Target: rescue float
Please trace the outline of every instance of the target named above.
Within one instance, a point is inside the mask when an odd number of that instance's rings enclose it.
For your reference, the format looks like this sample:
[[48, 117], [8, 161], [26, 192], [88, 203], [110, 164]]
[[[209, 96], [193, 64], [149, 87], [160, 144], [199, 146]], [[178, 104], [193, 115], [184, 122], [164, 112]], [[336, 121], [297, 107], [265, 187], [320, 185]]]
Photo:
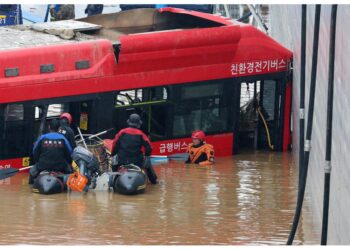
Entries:
[[127, 195], [131, 195], [144, 193], [145, 189], [146, 189], [147, 177], [144, 171], [139, 167], [133, 164], [122, 166], [120, 167], [118, 172], [101, 172], [97, 157], [87, 149], [79, 145], [74, 149], [73, 156], [73, 161], [77, 164], [78, 170], [71, 174], [64, 175], [51, 172], [45, 172], [39, 175], [35, 180], [33, 186], [33, 191], [43, 194], [49, 194], [60, 193], [68, 190], [82, 192], [87, 192], [92, 190], [97, 191], [108, 191], [112, 189], [114, 192]]
[[[32, 190], [34, 192], [47, 195], [61, 193], [67, 191], [76, 191], [80, 192], [97, 191], [110, 191], [112, 190], [117, 193], [128, 195], [140, 194], [145, 192], [147, 184], [147, 176], [144, 170], [137, 166], [132, 164], [123, 166], [120, 167], [118, 172], [101, 172], [99, 162], [96, 156], [87, 149], [79, 145], [73, 150], [73, 164], [76, 163], [75, 172], [71, 174], [65, 174], [53, 171], [43, 171], [35, 178]], [[23, 169], [18, 169], [12, 168], [0, 169], [0, 180], [12, 177], [14, 175], [22, 170], [25, 170], [31, 167], [27, 167]]]

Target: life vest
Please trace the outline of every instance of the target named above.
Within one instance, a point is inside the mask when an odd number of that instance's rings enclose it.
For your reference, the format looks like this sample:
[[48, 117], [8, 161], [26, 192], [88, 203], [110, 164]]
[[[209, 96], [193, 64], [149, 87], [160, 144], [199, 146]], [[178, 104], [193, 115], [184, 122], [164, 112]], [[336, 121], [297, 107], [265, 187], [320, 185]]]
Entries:
[[212, 145], [204, 143], [204, 144], [198, 147], [194, 146], [191, 142], [188, 146], [187, 152], [189, 155], [189, 159], [190, 163], [198, 164], [201, 165], [205, 166], [206, 165], [212, 165], [214, 162], [214, 149]]
[[81, 192], [87, 190], [88, 187], [87, 186], [88, 181], [87, 177], [77, 172], [75, 172], [69, 176], [67, 181], [66, 183], [67, 185], [71, 190]]

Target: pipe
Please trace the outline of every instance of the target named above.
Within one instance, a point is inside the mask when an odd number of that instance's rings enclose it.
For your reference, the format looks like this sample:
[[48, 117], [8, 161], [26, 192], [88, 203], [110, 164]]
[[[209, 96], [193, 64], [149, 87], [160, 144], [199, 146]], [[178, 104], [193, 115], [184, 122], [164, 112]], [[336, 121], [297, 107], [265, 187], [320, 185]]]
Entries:
[[313, 121], [314, 104], [316, 85], [317, 68], [318, 48], [319, 34], [320, 18], [321, 4], [316, 4], [315, 17], [314, 31], [313, 44], [313, 52], [312, 59], [311, 76], [309, 96], [309, 104], [307, 122], [306, 138], [304, 148], [304, 154], [303, 163], [301, 169], [302, 173], [301, 176], [300, 185], [298, 191], [297, 205], [294, 217], [291, 231], [286, 245], [292, 245], [298, 225], [301, 213], [304, 197], [307, 177], [309, 158], [311, 146], [312, 125]]
[[306, 27], [307, 21], [306, 23], [307, 11], [307, 5], [303, 3], [302, 7], [302, 11], [301, 34], [301, 45], [300, 78], [300, 104], [299, 119], [300, 117], [299, 124], [299, 184], [298, 186], [300, 187], [301, 176], [304, 156], [304, 150], [305, 128], [305, 71], [306, 49]]
[[334, 86], [334, 71], [335, 49], [336, 27], [337, 9], [337, 5], [332, 5], [331, 17], [330, 32], [329, 57], [328, 82], [327, 110], [327, 116], [326, 139], [326, 150], [325, 159], [326, 163], [325, 167], [324, 184], [324, 192], [323, 211], [322, 228], [321, 241], [321, 245], [327, 245], [328, 221], [329, 204], [330, 186], [331, 164], [332, 133], [333, 106]]

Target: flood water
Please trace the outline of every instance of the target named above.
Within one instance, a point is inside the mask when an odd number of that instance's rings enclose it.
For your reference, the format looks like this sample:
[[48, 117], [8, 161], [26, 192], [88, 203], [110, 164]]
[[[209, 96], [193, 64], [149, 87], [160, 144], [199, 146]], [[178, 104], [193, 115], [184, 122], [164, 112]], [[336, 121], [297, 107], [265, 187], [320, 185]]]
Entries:
[[[159, 185], [148, 185], [146, 193], [134, 196], [127, 196], [109, 192], [97, 191], [84, 194], [75, 192], [50, 195], [32, 193], [27, 181], [27, 174], [19, 173], [11, 178], [0, 181], [1, 208], [0, 219], [0, 245], [28, 244], [51, 245], [216, 245], [286, 245], [294, 213], [297, 193], [297, 170], [291, 163], [292, 155], [287, 153], [244, 153], [231, 157], [219, 158], [213, 167], [201, 167], [174, 161], [154, 166], [159, 178]], [[308, 209], [308, 204], [306, 201], [294, 243], [300, 245], [318, 244], [319, 240], [318, 230], [313, 224]]]

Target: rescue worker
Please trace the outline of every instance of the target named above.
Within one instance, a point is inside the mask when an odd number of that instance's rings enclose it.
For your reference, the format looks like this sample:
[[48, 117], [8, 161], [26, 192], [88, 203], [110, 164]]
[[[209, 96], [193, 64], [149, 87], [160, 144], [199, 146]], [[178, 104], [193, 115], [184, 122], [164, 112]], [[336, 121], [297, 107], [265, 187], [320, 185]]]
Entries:
[[76, 18], [75, 17], [75, 11], [74, 4], [63, 4], [59, 5], [52, 5], [48, 8], [50, 8], [51, 21], [67, 20]]
[[58, 133], [58, 130], [60, 125], [58, 120], [55, 119], [50, 122], [49, 127], [50, 132], [43, 135], [35, 142], [33, 150], [33, 156], [35, 164], [30, 170], [29, 180], [29, 184], [33, 184], [35, 178], [44, 170], [61, 172], [65, 174], [73, 173], [71, 166], [72, 160], [71, 156], [73, 151], [71, 146], [67, 139], [62, 134]]
[[[130, 115], [127, 121], [129, 127], [121, 130], [117, 133], [113, 141], [112, 146], [111, 155], [118, 158], [117, 162], [112, 167], [113, 172], [118, 171], [119, 166], [124, 165], [130, 164], [134, 164], [140, 167], [144, 167], [149, 178], [152, 184], [157, 184], [157, 177], [154, 171], [150, 162], [150, 157], [152, 150], [151, 144], [148, 137], [140, 130], [142, 123], [140, 116], [135, 113]], [[141, 150], [143, 147], [145, 156], [144, 156]]]
[[205, 143], [205, 133], [201, 130], [197, 130], [192, 133], [191, 139], [192, 137], [193, 143], [188, 144], [187, 152], [189, 155], [188, 160], [184, 163], [190, 163], [202, 165], [202, 166], [211, 165], [214, 163], [214, 149], [212, 145], [210, 144]]
[[73, 150], [76, 147], [75, 136], [73, 129], [70, 126], [72, 122], [72, 118], [71, 114], [65, 112], [60, 115], [60, 126], [58, 132], [64, 135], [69, 142]]

